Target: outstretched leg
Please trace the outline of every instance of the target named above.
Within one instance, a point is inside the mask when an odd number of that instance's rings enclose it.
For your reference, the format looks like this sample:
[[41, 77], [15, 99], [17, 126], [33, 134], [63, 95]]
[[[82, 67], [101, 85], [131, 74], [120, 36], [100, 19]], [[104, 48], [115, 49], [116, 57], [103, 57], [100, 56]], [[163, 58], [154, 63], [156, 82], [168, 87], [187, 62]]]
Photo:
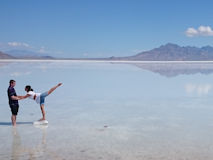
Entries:
[[48, 95], [52, 93], [55, 89], [62, 85], [62, 83], [59, 83], [59, 84], [55, 86], [48, 91]]

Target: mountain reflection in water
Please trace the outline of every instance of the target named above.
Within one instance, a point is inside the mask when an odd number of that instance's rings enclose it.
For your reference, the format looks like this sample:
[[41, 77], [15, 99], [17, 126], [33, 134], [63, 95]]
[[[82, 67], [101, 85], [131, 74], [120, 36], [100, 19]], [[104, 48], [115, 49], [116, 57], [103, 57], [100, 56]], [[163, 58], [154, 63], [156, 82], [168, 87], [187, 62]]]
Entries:
[[168, 77], [174, 77], [180, 75], [190, 75], [199, 73], [202, 74], [209, 74], [213, 73], [213, 62], [179, 62], [163, 63], [155, 62], [157, 63], [152, 62], [154, 63], [127, 63], [133, 65], [142, 69], [147, 70], [152, 72], [157, 73], [163, 76]]

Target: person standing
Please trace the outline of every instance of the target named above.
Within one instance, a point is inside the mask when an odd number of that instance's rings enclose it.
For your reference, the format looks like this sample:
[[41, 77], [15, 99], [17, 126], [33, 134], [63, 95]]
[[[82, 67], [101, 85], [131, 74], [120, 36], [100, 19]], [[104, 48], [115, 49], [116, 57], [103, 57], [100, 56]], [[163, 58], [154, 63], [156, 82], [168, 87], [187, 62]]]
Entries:
[[13, 127], [14, 126], [16, 126], [16, 117], [19, 109], [19, 105], [18, 101], [19, 99], [14, 88], [16, 84], [16, 81], [14, 80], [10, 80], [9, 82], [9, 86], [7, 92], [8, 94], [9, 104], [12, 114], [11, 119]]

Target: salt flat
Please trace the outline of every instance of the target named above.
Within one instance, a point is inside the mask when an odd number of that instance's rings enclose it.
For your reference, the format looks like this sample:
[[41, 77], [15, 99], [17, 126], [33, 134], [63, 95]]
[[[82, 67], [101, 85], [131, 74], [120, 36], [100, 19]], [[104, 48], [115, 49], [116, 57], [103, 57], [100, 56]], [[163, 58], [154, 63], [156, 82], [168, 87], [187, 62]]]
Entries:
[[[139, 62], [133, 62], [126, 64], [127, 62], [80, 61], [48, 60], [43, 61], [37, 60], [3, 60], [0, 64], [0, 105], [1, 109], [0, 116], [0, 159], [70, 159], [83, 160], [87, 159], [95, 160], [102, 159], [106, 160], [110, 159], [133, 160], [147, 160], [151, 159], [156, 160], [178, 160], [182, 159], [199, 160], [211, 160], [213, 157], [213, 140], [212, 136], [213, 128], [213, 106], [212, 108], [213, 69], [212, 62], [183, 62], [190, 64], [180, 68], [179, 62], [142, 62], [143, 65], [134, 65]], [[25, 94], [24, 86], [30, 84], [35, 91], [41, 92], [45, 91], [59, 82], [63, 82], [63, 86], [59, 88], [51, 95], [47, 97], [46, 102], [47, 119], [50, 123], [45, 126], [36, 126], [32, 123], [41, 117], [40, 109], [38, 105], [31, 100], [26, 100], [20, 101], [20, 108], [17, 121], [18, 123], [16, 128], [12, 127], [10, 121], [10, 113], [6, 91], [10, 79], [15, 79], [17, 83], [16, 88], [17, 94], [21, 95]]]

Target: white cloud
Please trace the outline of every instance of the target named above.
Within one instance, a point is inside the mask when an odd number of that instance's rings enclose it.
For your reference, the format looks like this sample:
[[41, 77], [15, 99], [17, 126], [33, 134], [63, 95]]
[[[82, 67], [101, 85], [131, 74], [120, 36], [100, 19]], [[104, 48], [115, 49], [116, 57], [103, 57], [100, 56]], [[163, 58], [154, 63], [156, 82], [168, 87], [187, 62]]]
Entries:
[[187, 84], [186, 83], [185, 88], [186, 93], [190, 94], [194, 94], [194, 93], [200, 96], [208, 94], [212, 88], [212, 85], [210, 84]]
[[29, 44], [20, 42], [8, 42], [8, 45], [12, 47], [25, 47], [29, 48], [31, 46]]
[[18, 42], [14, 41], [12, 42], [8, 42], [6, 43], [0, 42], [0, 50], [2, 51], [6, 51], [16, 49], [32, 50], [35, 48], [27, 43], [23, 42]]
[[9, 75], [11, 76], [18, 77], [19, 76], [26, 75], [30, 75], [32, 73], [30, 72], [14, 72]]
[[186, 32], [186, 35], [190, 37], [192, 37], [198, 34], [198, 31], [196, 29], [192, 28], [188, 28]]
[[10, 42], [5, 42], [7, 43], [0, 42], [0, 51], [2, 51], [6, 53], [8, 52], [6, 51], [15, 50], [13, 49], [18, 50], [24, 50], [38, 53], [52, 56], [64, 54], [64, 52], [63, 51], [59, 51], [51, 50], [48, 48], [43, 46], [39, 47], [37, 46], [33, 46], [27, 43], [23, 42], [12, 41]]
[[191, 27], [186, 30], [185, 33], [188, 37], [203, 36], [213, 36], [213, 31], [211, 27], [209, 26], [201, 26], [197, 29]]
[[213, 29], [212, 31], [211, 27], [207, 26], [200, 26], [198, 29], [199, 33], [204, 36], [213, 36]]

